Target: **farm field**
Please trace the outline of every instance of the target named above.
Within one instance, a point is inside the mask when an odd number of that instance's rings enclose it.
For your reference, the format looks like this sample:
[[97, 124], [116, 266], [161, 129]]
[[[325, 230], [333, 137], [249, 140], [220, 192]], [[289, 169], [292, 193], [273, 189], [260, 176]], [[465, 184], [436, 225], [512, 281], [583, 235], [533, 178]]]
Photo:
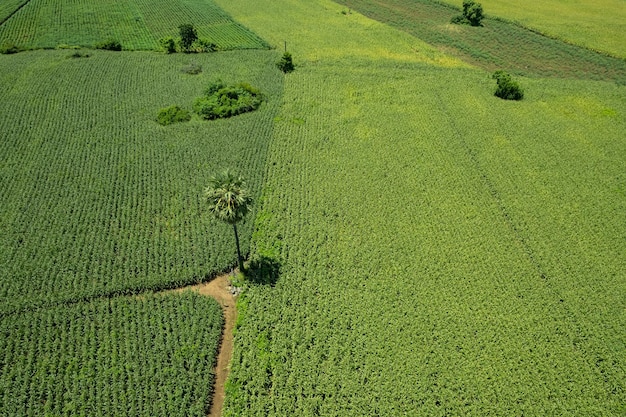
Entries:
[[406, 32], [435, 46], [439, 49], [489, 71], [505, 68], [509, 71], [529, 76], [607, 80], [614, 80], [621, 83], [626, 83], [626, 63], [624, 59], [614, 58], [586, 49], [565, 43], [501, 20], [485, 18], [483, 27], [479, 28], [461, 25], [450, 25], [450, 19], [459, 14], [459, 10], [441, 3], [425, 0], [387, 0], [383, 2], [374, 0], [338, 0], [337, 3], [344, 5], [344, 10], [354, 10]]
[[[522, 415], [620, 416], [625, 413], [626, 299], [625, 189], [626, 144], [624, 138], [626, 98], [624, 87], [614, 82], [539, 76], [518, 77], [527, 92], [523, 102], [505, 102], [493, 97], [494, 84], [487, 71], [463, 65], [402, 34], [330, 2], [268, 1], [220, 2], [227, 12], [273, 44], [287, 41], [299, 67], [288, 77], [269, 155], [267, 180], [253, 241], [253, 254], [275, 259], [283, 265], [275, 286], [251, 285], [239, 304], [240, 316], [224, 415], [332, 415], [351, 416], [374, 415]], [[368, 50], [383, 51], [369, 58]]]
[[81, 415], [100, 416], [131, 416], [136, 415], [205, 417], [214, 376], [213, 369], [223, 322], [221, 307], [212, 298], [190, 293], [179, 295], [146, 295], [141, 298], [119, 297], [61, 306], [0, 319], [0, 408], [5, 416]]
[[[541, 31], [545, 33], [573, 43], [621, 57], [626, 59], [626, 36], [625, 32], [626, 8], [622, 0], [596, 0], [592, 2], [581, 0], [537, 0], [525, 1], [522, 5], [510, 0], [484, 0], [480, 2], [488, 15], [501, 17]], [[457, 7], [461, 7], [462, 1], [441, 0]]]
[[[67, 58], [69, 51], [33, 51], [0, 57], [0, 131], [4, 132], [0, 146], [0, 220], [3, 232], [0, 236], [0, 313], [8, 313], [54, 303], [147, 290], [157, 290], [201, 281], [233, 265], [236, 253], [231, 227], [212, 221], [201, 196], [211, 173], [229, 166], [240, 167], [254, 195], [259, 196], [268, 145], [283, 79], [273, 64], [277, 54], [267, 51], [241, 51], [193, 55], [91, 51], [90, 58]], [[230, 82], [247, 81], [259, 87], [268, 98], [259, 111], [232, 119], [209, 123], [194, 119], [188, 123], [164, 127], [155, 123], [158, 109], [175, 104], [191, 109], [193, 100], [217, 77]], [[192, 61], [204, 68], [200, 75], [189, 75], [180, 71]], [[241, 226], [244, 253], [251, 230], [251, 222]]]
[[[78, 2], [67, 0], [31, 0], [0, 27], [0, 45], [4, 43], [12, 43], [24, 48], [55, 48], [61, 45], [92, 47], [99, 42], [112, 38], [121, 42], [124, 49], [135, 50], [160, 50], [159, 39], [168, 36], [177, 36], [179, 25], [193, 22], [198, 32], [198, 36], [209, 40], [222, 49], [253, 49], [266, 48], [266, 44], [259, 37], [234, 21], [210, 0], [160, 0], [156, 1], [136, 0], [131, 1], [111, 0], [82, 0]], [[10, 2], [0, 7], [0, 13], [11, 10]]]

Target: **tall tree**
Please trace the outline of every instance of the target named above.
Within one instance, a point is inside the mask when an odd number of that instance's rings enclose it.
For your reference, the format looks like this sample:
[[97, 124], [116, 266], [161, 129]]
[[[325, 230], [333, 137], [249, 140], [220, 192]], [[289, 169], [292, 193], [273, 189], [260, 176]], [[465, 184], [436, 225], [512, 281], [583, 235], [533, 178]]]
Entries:
[[253, 202], [253, 200], [245, 186], [245, 180], [240, 176], [235, 175], [232, 171], [226, 170], [211, 177], [209, 181], [209, 185], [205, 191], [206, 198], [209, 205], [209, 209], [216, 219], [232, 225], [234, 231], [237, 249], [239, 269], [243, 272], [243, 263], [236, 224], [244, 218]]

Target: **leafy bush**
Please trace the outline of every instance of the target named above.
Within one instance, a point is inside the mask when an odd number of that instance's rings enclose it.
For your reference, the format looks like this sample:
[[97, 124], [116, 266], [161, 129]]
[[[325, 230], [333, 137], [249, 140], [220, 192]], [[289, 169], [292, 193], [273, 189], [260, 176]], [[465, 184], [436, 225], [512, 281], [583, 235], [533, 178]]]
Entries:
[[194, 43], [198, 38], [196, 30], [192, 24], [183, 24], [179, 26], [180, 40], [181, 49], [184, 51], [189, 52], [191, 48]]
[[0, 47], [0, 54], [12, 54], [20, 52], [22, 49], [13, 43], [6, 43], [1, 46]]
[[509, 74], [501, 70], [495, 72], [492, 76], [497, 82], [497, 88], [494, 95], [500, 98], [507, 100], [519, 100], [523, 99], [524, 93], [520, 86], [517, 82], [513, 80]]
[[120, 42], [114, 39], [111, 38], [96, 44], [95, 47], [97, 49], [109, 50], [114, 51], [120, 51], [122, 50], [122, 46]]
[[289, 52], [285, 52], [282, 57], [281, 60], [277, 63], [277, 67], [284, 73], [288, 73], [294, 71], [295, 67], [292, 60], [292, 56]]
[[259, 107], [262, 101], [262, 96], [259, 90], [246, 83], [240, 83], [236, 85], [226, 85], [220, 79], [208, 86], [204, 96], [197, 98], [194, 103], [194, 111], [203, 118], [207, 120], [230, 117], [255, 110]]
[[167, 54], [171, 54], [176, 52], [176, 43], [173, 37], [167, 37], [159, 39], [159, 42], [161, 46]]
[[192, 47], [195, 52], [213, 52], [217, 50], [217, 45], [214, 43], [206, 39], [198, 39], [193, 43]]
[[195, 63], [191, 63], [181, 68], [181, 72], [192, 75], [196, 75], [202, 72], [202, 68], [199, 64]]
[[481, 26], [481, 22], [484, 17], [483, 9], [481, 4], [477, 3], [472, 0], [463, 0], [463, 14], [455, 16], [451, 19], [451, 24], [468, 24], [474, 26]]
[[87, 58], [91, 56], [89, 53], [80, 51], [76, 51], [67, 56], [67, 58]]
[[169, 107], [159, 110], [157, 117], [157, 122], [162, 125], [169, 125], [174, 123], [190, 121], [191, 115], [189, 111], [183, 109], [176, 105], [174, 105]]

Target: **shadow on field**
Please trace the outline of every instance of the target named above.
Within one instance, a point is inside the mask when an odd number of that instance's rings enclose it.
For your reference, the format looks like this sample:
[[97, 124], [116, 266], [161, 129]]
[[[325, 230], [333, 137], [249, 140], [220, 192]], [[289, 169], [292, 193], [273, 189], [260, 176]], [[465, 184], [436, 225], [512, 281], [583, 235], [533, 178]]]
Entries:
[[275, 286], [280, 275], [281, 262], [273, 258], [261, 255], [262, 256], [255, 256], [249, 263], [246, 269], [245, 274], [246, 278], [250, 283], [260, 285], [266, 285]]

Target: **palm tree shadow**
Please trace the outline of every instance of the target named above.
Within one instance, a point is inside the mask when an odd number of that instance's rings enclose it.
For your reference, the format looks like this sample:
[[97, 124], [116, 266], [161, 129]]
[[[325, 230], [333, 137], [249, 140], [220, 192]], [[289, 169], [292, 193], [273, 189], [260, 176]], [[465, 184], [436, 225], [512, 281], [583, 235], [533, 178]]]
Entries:
[[269, 285], [273, 287], [276, 285], [280, 275], [281, 263], [277, 260], [273, 258], [261, 255], [262, 256], [255, 256], [249, 263], [245, 271], [245, 278], [251, 283], [259, 285]]

